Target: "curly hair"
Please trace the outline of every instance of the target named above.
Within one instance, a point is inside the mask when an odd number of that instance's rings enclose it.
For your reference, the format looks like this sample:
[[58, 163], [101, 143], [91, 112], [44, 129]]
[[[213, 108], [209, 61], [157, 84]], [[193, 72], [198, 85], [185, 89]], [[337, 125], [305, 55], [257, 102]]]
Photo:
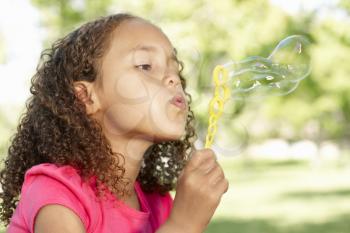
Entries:
[[[21, 116], [15, 134], [11, 137], [7, 157], [3, 160], [4, 166], [0, 173], [0, 181], [2, 188], [0, 195], [2, 202], [0, 208], [1, 220], [7, 226], [20, 198], [20, 192], [24, 179], [25, 172], [33, 166], [43, 163], [53, 163], [59, 166], [70, 165], [77, 169], [81, 177], [85, 180], [96, 174], [97, 181], [97, 194], [100, 198], [104, 194], [102, 186], [106, 187], [116, 195], [124, 195], [128, 183], [124, 176], [125, 170], [123, 166], [124, 158], [122, 154], [112, 151], [111, 146], [104, 134], [101, 125], [94, 119], [87, 115], [85, 106], [75, 94], [73, 82], [82, 80], [93, 82], [99, 78], [100, 72], [101, 59], [110, 45], [112, 31], [117, 28], [120, 23], [126, 20], [141, 18], [127, 13], [121, 13], [99, 18], [84, 24], [64, 37], [54, 42], [52, 46], [41, 53], [40, 60], [35, 73], [31, 80], [30, 92], [32, 94], [25, 104], [27, 110]], [[185, 134], [180, 140], [161, 142], [152, 144], [145, 152], [140, 172], [137, 178], [145, 192], [156, 192], [163, 194], [175, 188], [178, 176], [188, 160], [190, 155], [194, 149], [194, 142], [197, 137], [194, 127], [194, 115], [189, 106], [186, 122]], [[179, 61], [181, 65], [180, 74], [181, 83], [185, 91], [186, 81], [181, 74], [183, 70], [183, 63]], [[190, 107], [191, 95], [184, 91]]]

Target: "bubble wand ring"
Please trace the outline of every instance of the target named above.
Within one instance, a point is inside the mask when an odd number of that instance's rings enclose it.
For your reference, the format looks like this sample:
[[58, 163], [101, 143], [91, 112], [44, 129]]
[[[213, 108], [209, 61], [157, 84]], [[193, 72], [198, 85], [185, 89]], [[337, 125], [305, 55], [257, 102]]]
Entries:
[[217, 130], [217, 122], [222, 113], [224, 108], [224, 104], [230, 96], [230, 90], [227, 84], [228, 78], [228, 72], [223, 65], [219, 65], [214, 68], [213, 74], [213, 79], [215, 86], [214, 96], [210, 102], [209, 107], [209, 117], [208, 132], [206, 138], [205, 148], [210, 148], [213, 142], [213, 140]]

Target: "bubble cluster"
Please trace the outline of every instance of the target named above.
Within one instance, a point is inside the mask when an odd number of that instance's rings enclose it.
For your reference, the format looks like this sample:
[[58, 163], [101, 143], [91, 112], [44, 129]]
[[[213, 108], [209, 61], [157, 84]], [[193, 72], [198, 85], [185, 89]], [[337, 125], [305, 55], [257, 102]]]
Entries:
[[252, 56], [237, 62], [233, 61], [224, 64], [223, 67], [228, 70], [229, 80], [229, 84], [233, 98], [246, 97], [259, 97], [269, 95], [285, 95], [295, 90], [300, 82], [302, 80], [309, 75], [311, 70], [310, 65], [310, 58], [308, 52], [309, 42], [306, 37], [298, 35], [294, 35], [286, 38], [279, 42], [279, 43], [268, 57]]
[[[304, 36], [294, 35], [286, 38], [279, 43], [268, 57], [252, 56], [238, 62], [231, 61], [223, 65], [216, 66], [213, 72], [213, 83], [215, 84], [214, 95], [209, 104], [209, 113], [208, 130], [205, 142], [205, 147], [208, 148], [212, 145], [217, 130], [217, 126], [219, 119], [224, 112], [224, 104], [230, 100], [236, 99], [261, 99], [261, 97], [273, 95], [285, 95], [295, 90], [301, 81], [311, 72], [310, 63], [310, 58], [308, 52], [308, 48], [310, 43]], [[239, 144], [243, 146], [247, 144], [248, 135], [246, 133], [245, 136], [240, 138], [245, 139]], [[236, 150], [229, 150], [231, 154]]]

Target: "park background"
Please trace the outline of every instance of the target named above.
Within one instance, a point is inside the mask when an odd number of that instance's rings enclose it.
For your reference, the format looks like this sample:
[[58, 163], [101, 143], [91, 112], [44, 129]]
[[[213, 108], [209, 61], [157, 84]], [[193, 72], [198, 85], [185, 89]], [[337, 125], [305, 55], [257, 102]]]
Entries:
[[310, 47], [312, 72], [293, 93], [283, 96], [271, 96], [253, 102], [239, 101], [225, 105], [224, 118], [220, 123], [217, 138], [213, 146], [230, 182], [230, 188], [223, 198], [206, 232], [231, 233], [350, 233], [350, 83], [349, 79], [350, 68], [350, 0], [284, 0], [220, 0], [216, 1], [196, 0], [143, 1], [87, 0], [0, 0], [0, 155], [2, 159], [6, 156], [11, 137], [15, 132], [20, 115], [25, 111], [25, 101], [29, 95], [30, 79], [34, 73], [41, 51], [46, 48], [56, 39], [80, 25], [84, 22], [109, 13], [128, 12], [144, 17], [162, 28], [179, 52], [179, 57], [185, 64], [184, 72], [193, 101], [192, 108], [195, 114], [198, 136], [197, 147], [203, 147], [208, 122], [208, 104], [212, 96], [211, 74], [214, 67], [231, 59], [237, 61], [252, 55], [267, 57], [280, 40], [290, 35], [297, 34], [305, 35], [312, 43]]

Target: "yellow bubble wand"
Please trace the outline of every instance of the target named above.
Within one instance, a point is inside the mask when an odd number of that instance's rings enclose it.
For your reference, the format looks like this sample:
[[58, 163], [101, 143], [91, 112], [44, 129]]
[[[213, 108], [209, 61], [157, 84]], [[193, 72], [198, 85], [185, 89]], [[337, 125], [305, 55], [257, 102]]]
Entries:
[[214, 68], [213, 75], [213, 79], [215, 86], [214, 95], [209, 105], [209, 117], [208, 132], [206, 137], [205, 148], [210, 148], [213, 142], [217, 129], [217, 122], [221, 115], [223, 111], [225, 102], [227, 101], [230, 96], [230, 90], [227, 84], [228, 78], [228, 72], [223, 65], [219, 65]]

